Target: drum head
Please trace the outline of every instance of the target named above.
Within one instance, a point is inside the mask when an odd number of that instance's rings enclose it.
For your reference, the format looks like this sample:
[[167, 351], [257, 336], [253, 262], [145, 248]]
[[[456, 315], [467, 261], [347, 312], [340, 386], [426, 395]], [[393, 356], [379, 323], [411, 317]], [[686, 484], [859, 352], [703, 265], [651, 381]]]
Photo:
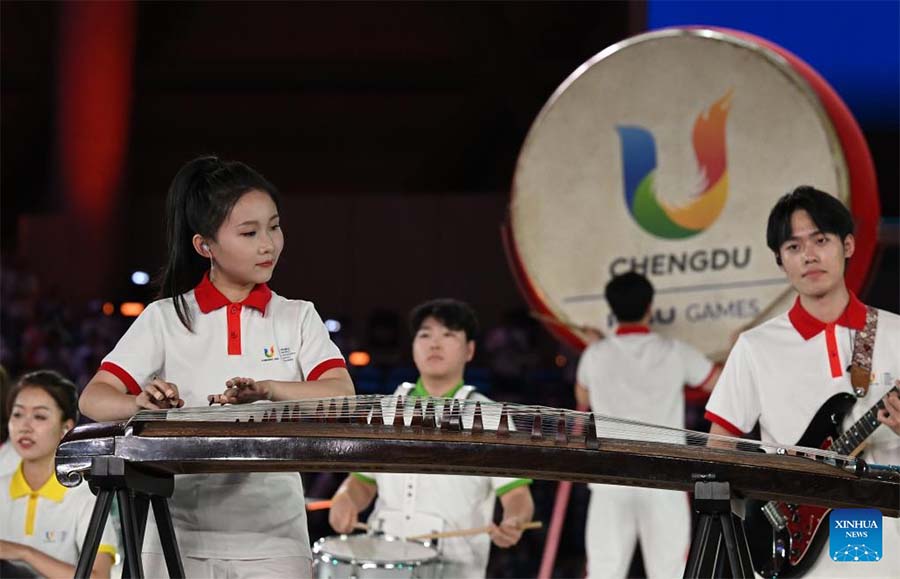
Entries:
[[345, 563], [351, 563], [362, 564], [369, 563], [381, 566], [392, 564], [420, 565], [435, 560], [438, 556], [435, 550], [422, 544], [384, 535], [374, 535], [357, 534], [326, 537], [316, 542], [312, 551], [319, 557], [325, 560], [335, 560]]
[[574, 346], [584, 345], [581, 336], [553, 320], [607, 329], [614, 323], [603, 295], [605, 284], [615, 275], [634, 269], [646, 274], [656, 288], [653, 328], [663, 334], [680, 337], [712, 356], [728, 347], [733, 333], [788, 309], [794, 297], [764, 240], [768, 213], [779, 196], [799, 185], [813, 185], [851, 204], [865, 249], [851, 259], [850, 288], [858, 290], [872, 258], [877, 220], [859, 217], [877, 205], [873, 168], [860, 131], [840, 100], [806, 64], [768, 42], [741, 33], [695, 28], [662, 30], [637, 36], [603, 51], [577, 69], [552, 96], [534, 122], [520, 152], [514, 179], [505, 239], [512, 266], [531, 307], [551, 320], [547, 328]]

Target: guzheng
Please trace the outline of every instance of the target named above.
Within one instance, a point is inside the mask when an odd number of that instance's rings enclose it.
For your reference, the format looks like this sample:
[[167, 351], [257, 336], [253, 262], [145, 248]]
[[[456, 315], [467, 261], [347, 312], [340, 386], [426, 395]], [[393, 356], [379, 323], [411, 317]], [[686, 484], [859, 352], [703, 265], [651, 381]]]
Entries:
[[550, 407], [444, 399], [371, 395], [286, 402], [265, 402], [246, 405], [139, 412], [127, 422], [82, 425], [69, 432], [58, 448], [56, 462], [57, 477], [66, 486], [78, 485], [100, 458], [115, 457], [147, 473], [166, 476], [196, 473], [296, 471], [343, 471], [404, 472], [506, 476], [639, 486], [689, 491], [697, 480], [727, 481], [734, 491], [748, 497], [836, 507], [873, 507], [892, 517], [900, 516], [900, 473], [868, 465], [860, 459], [821, 449], [770, 445]]

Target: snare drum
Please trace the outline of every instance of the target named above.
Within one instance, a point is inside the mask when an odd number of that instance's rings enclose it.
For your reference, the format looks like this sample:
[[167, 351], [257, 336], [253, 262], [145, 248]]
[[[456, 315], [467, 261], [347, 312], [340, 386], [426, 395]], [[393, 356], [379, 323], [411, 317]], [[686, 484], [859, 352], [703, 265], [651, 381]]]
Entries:
[[313, 553], [315, 577], [319, 579], [395, 579], [399, 578], [422, 579], [435, 579], [440, 576], [440, 557], [436, 550], [423, 544], [385, 535], [355, 534], [325, 537], [317, 541], [313, 547]]

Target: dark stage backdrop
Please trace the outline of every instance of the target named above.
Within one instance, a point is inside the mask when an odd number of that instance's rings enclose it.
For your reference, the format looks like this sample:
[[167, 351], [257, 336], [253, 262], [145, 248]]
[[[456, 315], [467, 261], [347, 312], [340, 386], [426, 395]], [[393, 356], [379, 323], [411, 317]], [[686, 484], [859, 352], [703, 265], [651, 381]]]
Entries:
[[[130, 28], [120, 50], [131, 51], [124, 149], [111, 217], [102, 224], [102, 242], [87, 243], [93, 230], [72, 212], [71, 187], [62, 170], [72, 159], [72, 144], [60, 136], [69, 121], [66, 104], [109, 76], [111, 65], [86, 66], [71, 57], [85, 46], [66, 34], [80, 24], [70, 5], [7, 1], [0, 6], [2, 127], [2, 258], [19, 259], [74, 297], [148, 298], [150, 294], [128, 282], [132, 270], [156, 271], [164, 259], [162, 205], [168, 183], [180, 165], [197, 154], [209, 152], [246, 161], [267, 175], [284, 193], [287, 249], [272, 286], [282, 294], [314, 300], [325, 314], [363, 319], [377, 307], [402, 312], [420, 299], [450, 294], [472, 301], [490, 326], [503, 311], [523, 305], [505, 261], [499, 235], [516, 156], [532, 120], [555, 88], [582, 62], [608, 45], [646, 29], [648, 14], [654, 26], [668, 24], [657, 3], [256, 3], [140, 3], [116, 25]], [[858, 114], [876, 159], [885, 215], [897, 219], [897, 117]], [[803, 2], [781, 16], [799, 25], [812, 12], [822, 21], [866, 29], [867, 9], [822, 10], [819, 4]], [[897, 245], [885, 255], [873, 294], [875, 304], [897, 310]], [[774, 39], [817, 65], [834, 43], [833, 31], [794, 47], [789, 34]], [[852, 82], [851, 106], [884, 89], [875, 73]], [[727, 17], [710, 8], [703, 23], [739, 26], [742, 13], [735, 8]], [[91, 117], [75, 150], [98, 145]], [[834, 80], [828, 65], [822, 71], [840, 90], [850, 84]], [[765, 35], [753, 18], [747, 30]], [[110, 113], [101, 108], [95, 120], [103, 121]], [[82, 77], [66, 77], [75, 66]]]

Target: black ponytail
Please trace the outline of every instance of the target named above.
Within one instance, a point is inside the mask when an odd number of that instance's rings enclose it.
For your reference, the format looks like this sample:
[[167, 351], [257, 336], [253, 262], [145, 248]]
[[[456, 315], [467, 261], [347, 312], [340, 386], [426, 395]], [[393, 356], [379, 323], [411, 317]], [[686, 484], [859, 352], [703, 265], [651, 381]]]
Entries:
[[252, 190], [258, 190], [269, 194], [276, 206], [280, 206], [278, 193], [274, 186], [261, 175], [245, 164], [235, 161], [223, 161], [214, 156], [205, 156], [194, 159], [183, 166], [176, 175], [170, 186], [166, 203], [168, 259], [161, 277], [159, 298], [172, 298], [178, 317], [188, 330], [192, 330], [192, 320], [184, 294], [195, 287], [209, 267], [209, 262], [195, 251], [192, 240], [195, 234], [214, 240], [219, 228], [242, 195]]

